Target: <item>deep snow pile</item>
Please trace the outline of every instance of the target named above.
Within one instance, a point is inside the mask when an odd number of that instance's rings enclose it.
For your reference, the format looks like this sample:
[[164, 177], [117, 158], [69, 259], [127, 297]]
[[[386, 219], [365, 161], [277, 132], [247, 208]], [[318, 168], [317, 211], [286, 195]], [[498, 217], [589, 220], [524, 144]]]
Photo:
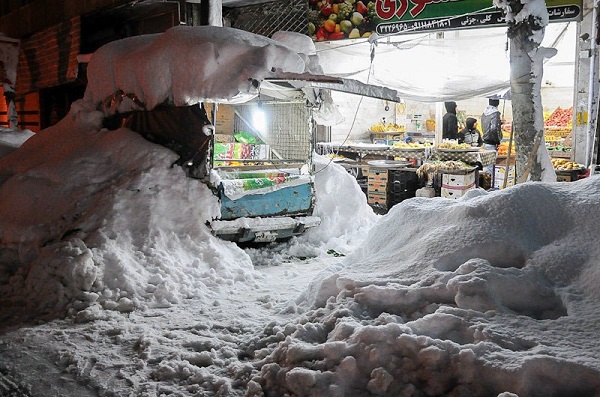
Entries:
[[183, 297], [197, 294], [207, 285], [252, 279], [252, 266], [249, 259], [240, 260], [239, 255], [228, 254], [237, 248], [212, 237], [204, 222], [217, 213], [216, 200], [206, 186], [186, 177], [180, 167], [169, 167], [177, 155], [163, 147], [149, 143], [137, 134], [125, 129], [113, 131], [102, 130], [91, 123], [81, 123], [80, 114], [71, 114], [60, 123], [31, 138], [16, 152], [0, 160], [3, 176], [8, 177], [0, 187], [0, 204], [3, 281], [0, 286], [5, 305], [24, 308], [33, 316], [47, 315], [52, 316], [68, 307], [99, 302], [105, 307], [128, 311], [147, 304], [160, 305], [175, 303]]
[[596, 396], [600, 394], [599, 331], [597, 324], [600, 313], [597, 302], [600, 295], [600, 248], [594, 235], [600, 216], [600, 177], [596, 176], [576, 183], [529, 183], [491, 194], [474, 191], [462, 200], [432, 199], [410, 199], [396, 206], [374, 226], [364, 243], [327, 277], [315, 281], [299, 304], [310, 304], [311, 309], [300, 318], [295, 326], [279, 329], [287, 338], [271, 351], [266, 349], [256, 352], [261, 361], [261, 375], [253, 380], [254, 387], [279, 395], [291, 395], [492, 396], [508, 391], [523, 396]]
[[[6, 309], [2, 315], [5, 325], [24, 306], [32, 318], [52, 318], [70, 308], [78, 311], [96, 302], [105, 308], [128, 312], [134, 309], [170, 305], [190, 296], [197, 297], [208, 288], [253, 280], [252, 259], [235, 245], [212, 237], [205, 223], [218, 215], [217, 199], [205, 185], [185, 177], [180, 167], [169, 167], [177, 159], [173, 152], [148, 142], [126, 128], [110, 131], [101, 128], [103, 116], [119, 111], [126, 111], [141, 106], [148, 109], [166, 101], [179, 105], [192, 105], [206, 98], [235, 102], [258, 94], [249, 79], [261, 80], [277, 71], [297, 73], [318, 69], [313, 43], [308, 37], [293, 33], [280, 33], [278, 41], [232, 28], [174, 27], [162, 34], [133, 37], [108, 44], [93, 55], [88, 68], [88, 85], [83, 99], [75, 102], [66, 118], [28, 140], [16, 153], [0, 159], [0, 289]], [[337, 236], [346, 234], [346, 226], [335, 226], [325, 218], [327, 230], [318, 237], [322, 239], [331, 231]], [[320, 250], [298, 247], [304, 256], [318, 255]], [[83, 318], [94, 318], [93, 312], [85, 311], [79, 314]], [[363, 223], [359, 222], [351, 227], [360, 229]]]
[[29, 138], [35, 134], [31, 131], [26, 129], [24, 130], [20, 130], [2, 127], [0, 127], [0, 158], [14, 151], [18, 148]]
[[[52, 318], [70, 308], [81, 310], [93, 303], [99, 303], [102, 307], [127, 312], [148, 307], [167, 306], [191, 297], [199, 298], [205, 290], [238, 282], [253, 283], [253, 265], [250, 257], [236, 245], [213, 237], [205, 223], [218, 215], [217, 198], [207, 186], [194, 179], [187, 178], [180, 167], [171, 167], [177, 156], [166, 148], [150, 143], [128, 129], [109, 130], [100, 129], [98, 112], [89, 115], [74, 111], [58, 124], [31, 138], [16, 152], [0, 160], [0, 168], [5, 179], [0, 188], [0, 242], [3, 254], [0, 260], [0, 289], [4, 306], [14, 308], [19, 317], [24, 306], [32, 318]], [[319, 193], [315, 214], [322, 216], [323, 224], [304, 237], [307, 243], [297, 244], [289, 255], [316, 256], [323, 253], [322, 245], [332, 238], [331, 248], [343, 251], [352, 235], [374, 221], [375, 215], [366, 205], [366, 200], [350, 176], [340, 167], [328, 168], [317, 174], [315, 183]], [[346, 205], [362, 207], [360, 220], [348, 223], [343, 211], [328, 212], [337, 203], [330, 194], [340, 194], [349, 198]], [[86, 310], [78, 314], [82, 320], [94, 318], [93, 312]], [[1, 316], [6, 324], [14, 313], [5, 311]]]

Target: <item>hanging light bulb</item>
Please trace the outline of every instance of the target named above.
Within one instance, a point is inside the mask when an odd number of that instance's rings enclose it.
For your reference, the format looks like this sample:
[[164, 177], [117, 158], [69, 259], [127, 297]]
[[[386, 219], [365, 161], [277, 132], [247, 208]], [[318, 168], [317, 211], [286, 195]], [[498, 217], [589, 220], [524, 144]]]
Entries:
[[266, 133], [266, 116], [264, 111], [262, 102], [259, 94], [259, 99], [257, 105], [252, 112], [252, 122], [254, 129], [262, 133]]

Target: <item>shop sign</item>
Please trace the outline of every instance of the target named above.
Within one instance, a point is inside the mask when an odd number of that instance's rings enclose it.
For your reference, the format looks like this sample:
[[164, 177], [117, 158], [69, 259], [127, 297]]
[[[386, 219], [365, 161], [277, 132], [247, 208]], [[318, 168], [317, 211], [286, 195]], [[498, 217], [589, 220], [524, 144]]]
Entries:
[[[367, 37], [374, 32], [383, 35], [429, 31], [439, 31], [505, 25], [506, 23], [501, 11], [495, 8], [491, 0], [363, 0], [346, 0], [342, 2], [335, 0], [309, 0], [309, 34], [317, 41]], [[579, 21], [582, 17], [582, 0], [547, 0], [546, 5], [548, 10], [550, 22]]]

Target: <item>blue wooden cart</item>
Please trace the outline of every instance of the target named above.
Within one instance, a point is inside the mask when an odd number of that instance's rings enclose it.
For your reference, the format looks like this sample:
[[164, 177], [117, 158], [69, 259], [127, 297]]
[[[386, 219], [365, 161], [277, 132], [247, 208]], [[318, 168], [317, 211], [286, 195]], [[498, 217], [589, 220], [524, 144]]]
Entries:
[[[220, 216], [210, 223], [213, 234], [227, 240], [238, 242], [269, 242], [286, 239], [299, 235], [320, 223], [320, 219], [312, 214], [315, 203], [314, 178], [312, 174], [312, 136], [311, 125], [308, 121], [310, 111], [303, 102], [263, 103], [259, 106], [269, 112], [269, 123], [265, 132], [257, 131], [248, 120], [252, 111], [258, 104], [252, 103], [236, 106], [228, 113], [235, 115], [236, 123], [222, 128], [221, 133], [215, 133], [211, 161], [211, 185], [220, 202]], [[253, 140], [249, 142], [239, 142], [232, 137], [241, 129], [248, 131]], [[222, 129], [234, 129], [234, 134], [223, 133]], [[269, 134], [269, 128], [278, 132]]]

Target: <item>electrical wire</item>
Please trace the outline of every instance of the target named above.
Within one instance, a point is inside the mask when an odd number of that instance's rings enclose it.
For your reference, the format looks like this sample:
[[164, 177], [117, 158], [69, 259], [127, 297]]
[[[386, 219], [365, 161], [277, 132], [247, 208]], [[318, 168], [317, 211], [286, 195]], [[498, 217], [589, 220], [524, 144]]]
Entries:
[[[364, 96], [361, 95], [349, 129], [348, 133], [340, 145], [337, 150], [332, 153], [334, 155], [338, 155], [340, 149], [347, 141], [350, 136], [356, 122], [358, 113], [362, 103]], [[374, 60], [375, 56], [375, 51], [376, 43], [372, 43], [371, 48], [370, 61], [370, 65], [366, 81], [368, 85], [372, 73]], [[326, 165], [319, 170], [314, 172], [315, 175], [330, 166], [333, 161], [333, 156]]]

